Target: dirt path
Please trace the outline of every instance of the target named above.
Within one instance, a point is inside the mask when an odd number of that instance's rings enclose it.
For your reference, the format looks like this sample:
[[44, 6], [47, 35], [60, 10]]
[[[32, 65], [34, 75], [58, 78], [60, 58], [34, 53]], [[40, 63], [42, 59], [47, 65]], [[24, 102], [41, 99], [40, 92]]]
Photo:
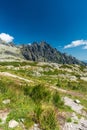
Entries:
[[85, 96], [80, 93], [71, 91], [70, 89], [70, 91], [68, 90], [63, 89], [55, 87], [56, 86], [50, 86], [50, 88], [54, 89], [60, 92], [72, 95], [73, 96], [85, 98], [83, 97]]
[[[55, 87], [57, 86], [50, 86], [50, 88], [58, 91], [64, 93], [69, 94], [73, 96], [76, 96], [84, 98], [84, 95], [83, 95], [79, 93], [67, 90], [66, 90], [59, 88]], [[29, 83], [32, 82], [34, 81], [32, 81], [27, 79], [16, 75], [14, 74], [12, 74], [8, 72], [0, 72], [0, 75], [3, 76], [7, 76], [19, 79], [20, 80], [22, 80]]]
[[25, 78], [23, 78], [14, 74], [13, 74], [6, 72], [0, 72], [0, 75], [3, 76], [7, 76], [19, 79], [30, 83], [30, 82], [34, 82]]

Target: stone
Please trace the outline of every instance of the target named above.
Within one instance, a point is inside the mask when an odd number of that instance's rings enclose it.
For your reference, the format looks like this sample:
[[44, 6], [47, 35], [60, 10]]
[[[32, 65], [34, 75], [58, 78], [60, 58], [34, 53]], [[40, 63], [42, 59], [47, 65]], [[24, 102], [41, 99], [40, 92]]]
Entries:
[[18, 126], [20, 124], [18, 122], [14, 120], [10, 120], [9, 123], [9, 128], [14, 128]]
[[83, 112], [81, 112], [84, 107], [84, 106], [81, 105], [74, 102], [73, 99], [72, 99], [68, 97], [64, 97], [64, 104], [71, 107], [71, 109], [80, 114]]
[[39, 127], [39, 125], [38, 124], [34, 124], [34, 126], [33, 130], [40, 130]]
[[9, 104], [10, 103], [10, 99], [5, 99], [7, 100], [3, 100], [2, 103], [5, 104]]
[[80, 104], [80, 101], [77, 99], [73, 101], [76, 102], [74, 103]]
[[[72, 122], [68, 123], [70, 122], [65, 122], [65, 124], [63, 128], [63, 130], [87, 130], [87, 119], [85, 117], [81, 117], [81, 119], [79, 119], [77, 115], [75, 114], [77, 113], [72, 113], [72, 118], [71, 116]], [[76, 122], [78, 123], [75, 123]]]
[[3, 124], [6, 122], [7, 117], [9, 113], [9, 110], [5, 109], [6, 110], [0, 110], [0, 118], [2, 122], [0, 123]]

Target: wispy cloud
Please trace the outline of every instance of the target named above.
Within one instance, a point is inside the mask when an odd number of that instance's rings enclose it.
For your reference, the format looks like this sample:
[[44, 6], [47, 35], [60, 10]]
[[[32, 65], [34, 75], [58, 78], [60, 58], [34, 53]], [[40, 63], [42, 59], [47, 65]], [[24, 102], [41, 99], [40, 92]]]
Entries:
[[86, 45], [81, 49], [87, 49], [87, 45]]
[[77, 41], [73, 41], [69, 44], [64, 46], [64, 49], [71, 48], [79, 46], [83, 46], [82, 50], [83, 49], [87, 49], [87, 40], [75, 40]]
[[13, 41], [14, 37], [10, 36], [10, 35], [5, 33], [1, 33], [0, 35], [0, 39], [5, 43], [8, 43]]

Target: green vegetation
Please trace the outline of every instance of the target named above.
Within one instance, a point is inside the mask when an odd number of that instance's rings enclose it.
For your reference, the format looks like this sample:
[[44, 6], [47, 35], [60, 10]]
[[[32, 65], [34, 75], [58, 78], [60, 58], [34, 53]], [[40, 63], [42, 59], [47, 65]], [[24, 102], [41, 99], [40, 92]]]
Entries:
[[78, 124], [78, 121], [74, 121], [75, 124]]
[[65, 68], [72, 69], [73, 65], [72, 66], [67, 64], [64, 64], [59, 67], [61, 68]]
[[77, 91], [83, 93], [84, 95], [87, 91], [87, 84], [86, 86], [87, 82], [85, 81], [83, 82], [82, 80], [78, 80], [79, 82], [67, 80], [62, 79], [58, 79], [58, 80], [56, 84], [57, 87], [69, 90]]
[[58, 92], [54, 92], [56, 93], [53, 93], [53, 97], [52, 101], [55, 107], [56, 107], [60, 108], [64, 106], [63, 100], [62, 102], [60, 96]]
[[[54, 107], [52, 111], [51, 112], [51, 108], [49, 106], [55, 103], [51, 100], [53, 97], [52, 93], [49, 89], [42, 85], [31, 86], [27, 84], [28, 85], [21, 86], [17, 85], [13, 79], [12, 80], [8, 78], [5, 77], [4, 79], [3, 77], [0, 83], [0, 98], [1, 96], [0, 103], [0, 109], [2, 109], [4, 110], [5, 108], [10, 109], [10, 112], [7, 119], [7, 125], [10, 120], [14, 119], [19, 122], [20, 122], [21, 119], [24, 119], [24, 124], [26, 125], [26, 129], [27, 128], [31, 127], [34, 123], [39, 123], [42, 128], [48, 127], [45, 129], [49, 130], [57, 127], [58, 129], [58, 124], [55, 122], [56, 118], [56, 113], [54, 113], [55, 109]], [[9, 98], [11, 101], [11, 103], [6, 105], [2, 104], [2, 100]], [[42, 107], [42, 106], [46, 104], [47, 109]], [[6, 129], [6, 127], [2, 125], [1, 127]], [[57, 102], [60, 102], [60, 96]], [[49, 109], [49, 114], [48, 111], [48, 107]], [[61, 104], [57, 105], [60, 106], [60, 105]], [[44, 114], [48, 113], [47, 114], [47, 115]], [[46, 120], [43, 119], [46, 118]], [[47, 125], [47, 126], [44, 125], [48, 124]], [[52, 123], [52, 127], [51, 125]]]
[[25, 87], [24, 90], [24, 94], [30, 96], [32, 100], [36, 103], [40, 103], [42, 101], [49, 101], [51, 95], [48, 89], [41, 85], [35, 85], [37, 86], [29, 87]]
[[60, 129], [57, 127], [57, 120], [55, 116], [56, 116], [53, 110], [51, 108], [48, 110], [46, 110], [42, 113], [41, 118], [41, 128], [45, 130], [55, 130], [58, 129], [56, 130]]
[[19, 62], [14, 61], [12, 62], [0, 62], [0, 65], [3, 66], [10, 66], [8, 65], [12, 66], [11, 65], [15, 67], [26, 66], [24, 65], [36, 66], [37, 64], [37, 62], [28, 61], [26, 62], [27, 61]]
[[67, 122], [72, 122], [72, 119], [71, 118], [67, 118]]
[[[2, 120], [0, 117], [0, 127], [4, 130], [10, 130], [10, 128], [8, 128], [8, 125], [9, 121], [13, 119], [24, 124], [26, 128], [27, 129], [31, 128], [35, 123], [39, 124], [39, 127], [43, 130], [59, 130], [58, 114], [59, 112], [64, 113], [68, 112], [71, 113], [72, 111], [70, 107], [64, 105], [62, 98], [63, 97], [67, 95], [74, 99], [78, 97], [76, 97], [78, 92], [80, 96], [84, 95], [84, 99], [80, 97], [77, 98], [82, 102], [80, 103], [85, 106], [85, 110], [86, 112], [87, 104], [86, 100], [87, 90], [87, 82], [80, 79], [81, 76], [80, 73], [77, 73], [76, 70], [72, 72], [68, 72], [62, 69], [68, 68], [71, 69], [76, 66], [65, 65], [61, 65], [60, 69], [59, 67], [58, 69], [48, 64], [49, 65], [41, 65], [41, 66], [36, 62], [27, 62], [23, 61], [25, 62], [1, 62], [0, 65], [0, 71], [3, 72], [7, 72], [27, 79], [32, 81], [34, 81], [29, 83], [24, 81], [20, 79], [2, 75], [0, 75], [0, 110], [5, 110], [5, 109], [9, 111], [9, 113], [5, 124], [1, 124]], [[76, 96], [72, 95], [72, 96], [66, 93], [61, 92], [51, 88], [50, 86], [53, 86], [58, 89], [68, 90], [70, 92], [74, 92], [75, 94], [76, 95]], [[66, 74], [72, 75], [76, 76], [77, 80], [77, 81], [70, 80], [70, 78], [66, 78]], [[6, 104], [3, 104], [3, 100], [7, 100], [5, 99], [10, 99], [10, 103]], [[67, 122], [71, 122], [72, 121], [70, 117], [68, 118], [65, 117]], [[79, 72], [83, 71], [85, 67], [79, 67]], [[14, 130], [22, 130], [21, 125], [20, 127], [14, 128]], [[37, 72], [41, 75], [36, 75], [35, 72]], [[14, 66], [11, 68], [7, 67], [9, 66]], [[23, 118], [23, 123], [22, 121]]]

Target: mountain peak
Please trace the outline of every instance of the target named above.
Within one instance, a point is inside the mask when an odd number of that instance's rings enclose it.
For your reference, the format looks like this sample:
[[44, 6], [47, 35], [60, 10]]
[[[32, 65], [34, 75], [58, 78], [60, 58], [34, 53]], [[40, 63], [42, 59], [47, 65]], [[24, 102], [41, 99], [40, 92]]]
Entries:
[[45, 41], [41, 41], [40, 44], [41, 45], [50, 45]]

